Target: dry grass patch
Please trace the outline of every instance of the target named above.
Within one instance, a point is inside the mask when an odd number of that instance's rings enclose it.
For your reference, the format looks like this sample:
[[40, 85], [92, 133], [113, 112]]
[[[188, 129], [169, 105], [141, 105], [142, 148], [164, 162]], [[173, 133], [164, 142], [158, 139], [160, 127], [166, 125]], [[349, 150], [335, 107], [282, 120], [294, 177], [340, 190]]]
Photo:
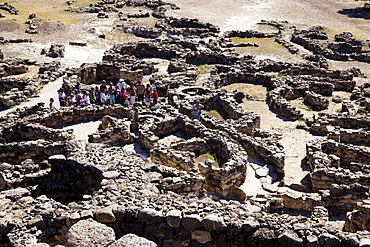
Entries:
[[212, 160], [216, 162], [212, 165], [216, 168], [219, 168], [219, 163], [217, 158], [216, 155], [212, 154], [208, 152], [206, 153], [201, 155], [195, 158], [194, 161], [195, 164], [200, 163], [198, 162], [204, 163], [207, 159], [211, 159]]
[[6, 78], [13, 78], [24, 79], [33, 78], [37, 77], [39, 70], [39, 66], [31, 65], [33, 66], [28, 66], [28, 70], [27, 73], [24, 73], [16, 75], [11, 75]]
[[236, 90], [244, 93], [251, 96], [253, 99], [258, 100], [265, 100], [266, 98], [267, 89], [261, 85], [257, 85], [244, 83], [235, 83], [222, 87], [221, 88], [221, 89], [225, 89], [228, 92], [232, 92]]
[[[24, 1], [7, 1], [20, 11], [18, 15], [11, 15], [7, 12], [3, 12], [6, 16], [5, 20], [11, 20], [17, 23], [24, 24], [27, 19], [31, 13], [35, 13], [38, 20], [51, 22], [55, 22], [59, 21], [65, 24], [74, 24], [80, 21], [80, 18], [78, 17], [79, 13], [65, 11], [68, 7], [66, 1], [62, 1], [58, 0], [53, 2], [53, 1], [46, 3], [42, 0]], [[72, 7], [79, 7], [84, 6], [88, 7], [90, 4], [94, 4], [99, 1], [93, 0], [80, 0], [75, 3]], [[34, 7], [37, 6], [37, 8]]]
[[206, 74], [209, 74], [212, 69], [212, 68], [216, 67], [214, 65], [210, 65], [204, 64], [206, 65], [199, 65], [196, 67], [197, 73], [197, 75], [198, 77]]
[[257, 53], [261, 54], [270, 53], [277, 53], [283, 50], [287, 50], [281, 45], [275, 42], [275, 38], [247, 38], [231, 37], [231, 40], [236, 44], [245, 43], [252, 42], [250, 43], [255, 43], [259, 45], [259, 47], [237, 47], [235, 48], [235, 52], [241, 53], [250, 52], [252, 51], [257, 54]]
[[224, 119], [219, 112], [215, 110], [210, 110], [212, 111], [207, 111], [206, 113], [211, 116], [215, 117], [215, 118], [220, 120], [224, 120]]
[[365, 36], [362, 30], [356, 29], [349, 30], [347, 29], [334, 29], [326, 27], [324, 27], [322, 31], [326, 33], [328, 36], [328, 41], [334, 41], [335, 39], [335, 35], [345, 32], [350, 32], [353, 36], [353, 38], [356, 38], [361, 40], [365, 40], [369, 38], [368, 35]]

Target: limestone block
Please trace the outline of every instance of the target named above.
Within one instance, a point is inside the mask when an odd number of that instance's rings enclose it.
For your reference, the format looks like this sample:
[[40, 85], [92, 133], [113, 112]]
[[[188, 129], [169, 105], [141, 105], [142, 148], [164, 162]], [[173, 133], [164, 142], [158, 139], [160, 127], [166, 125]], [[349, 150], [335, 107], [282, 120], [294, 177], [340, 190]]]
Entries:
[[214, 214], [209, 214], [202, 220], [202, 224], [206, 230], [210, 230], [223, 231], [226, 229], [226, 225], [223, 218], [218, 216]]
[[180, 226], [181, 220], [181, 216], [182, 214], [180, 210], [172, 210], [167, 213], [166, 218], [168, 225], [172, 227], [176, 227], [176, 228]]
[[249, 218], [243, 222], [243, 228], [246, 232], [250, 232], [258, 228], [259, 228], [260, 224], [255, 218], [251, 217]]
[[105, 223], [112, 223], [116, 221], [116, 218], [114, 214], [113, 213], [112, 208], [108, 207], [104, 207], [106, 208], [101, 208], [96, 210], [95, 213], [95, 217], [98, 222]]
[[157, 211], [153, 209], [149, 208], [144, 208], [138, 212], [138, 221], [141, 222], [150, 222], [157, 223], [161, 222], [163, 218], [163, 214], [162, 211]]
[[142, 237], [140, 237], [134, 234], [126, 234], [116, 241], [108, 246], [109, 247], [157, 247], [158, 245], [152, 241], [146, 239]]
[[341, 242], [338, 237], [335, 236], [331, 234], [327, 233], [324, 233], [319, 236], [319, 241], [322, 246], [333, 246], [333, 247], [337, 246], [341, 246]]
[[370, 239], [368, 238], [364, 238], [360, 240], [360, 242], [359, 246], [362, 247], [370, 247]]
[[302, 244], [303, 240], [303, 239], [298, 236], [294, 231], [290, 230], [286, 230], [278, 236], [278, 242], [281, 246], [290, 247], [300, 246]]
[[181, 220], [181, 225], [188, 230], [191, 231], [198, 229], [202, 227], [201, 218], [199, 215], [195, 214], [190, 214], [192, 215], [184, 215], [182, 221]]
[[209, 231], [199, 230], [195, 230], [194, 232], [193, 230], [191, 237], [192, 239], [197, 241], [202, 244], [204, 244], [210, 241], [211, 241], [211, 235]]
[[91, 219], [82, 220], [72, 226], [68, 231], [66, 235], [66, 240], [65, 247], [87, 247], [92, 246], [101, 247], [109, 245], [115, 241], [115, 234], [113, 229], [103, 224], [97, 222]]

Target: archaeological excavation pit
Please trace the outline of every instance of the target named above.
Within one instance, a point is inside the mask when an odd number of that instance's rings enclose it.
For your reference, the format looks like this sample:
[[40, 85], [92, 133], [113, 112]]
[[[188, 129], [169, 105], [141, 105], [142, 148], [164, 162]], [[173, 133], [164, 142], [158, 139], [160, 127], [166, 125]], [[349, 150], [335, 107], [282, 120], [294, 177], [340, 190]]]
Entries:
[[101, 188], [102, 174], [101, 170], [98, 169], [93, 166], [82, 164], [74, 160], [68, 159], [61, 155], [49, 157], [49, 161], [51, 167], [50, 171], [41, 178], [40, 177], [40, 182], [32, 192], [32, 196], [36, 198], [41, 195], [45, 195], [48, 197], [65, 204], [81, 201], [85, 195], [90, 197], [93, 193]]

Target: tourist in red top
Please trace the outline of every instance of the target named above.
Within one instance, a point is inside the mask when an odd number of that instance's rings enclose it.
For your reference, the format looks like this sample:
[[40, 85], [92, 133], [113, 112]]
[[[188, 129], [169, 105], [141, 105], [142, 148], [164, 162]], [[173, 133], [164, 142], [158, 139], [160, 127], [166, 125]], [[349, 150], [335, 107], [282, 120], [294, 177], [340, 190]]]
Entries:
[[156, 89], [154, 89], [152, 94], [151, 95], [151, 96], [153, 100], [153, 104], [157, 104], [158, 100], [158, 94]]

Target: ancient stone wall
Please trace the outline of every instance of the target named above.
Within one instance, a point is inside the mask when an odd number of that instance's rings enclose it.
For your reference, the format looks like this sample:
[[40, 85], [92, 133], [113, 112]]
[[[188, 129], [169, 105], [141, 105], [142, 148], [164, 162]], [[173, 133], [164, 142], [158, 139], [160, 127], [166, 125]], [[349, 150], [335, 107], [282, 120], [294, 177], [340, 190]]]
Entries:
[[266, 102], [272, 110], [273, 110], [280, 115], [289, 119], [293, 120], [297, 120], [303, 117], [303, 115], [300, 110], [290, 104], [285, 98], [281, 96], [281, 92], [282, 92], [286, 91], [282, 88], [278, 88], [278, 89], [270, 91], [267, 93]]

